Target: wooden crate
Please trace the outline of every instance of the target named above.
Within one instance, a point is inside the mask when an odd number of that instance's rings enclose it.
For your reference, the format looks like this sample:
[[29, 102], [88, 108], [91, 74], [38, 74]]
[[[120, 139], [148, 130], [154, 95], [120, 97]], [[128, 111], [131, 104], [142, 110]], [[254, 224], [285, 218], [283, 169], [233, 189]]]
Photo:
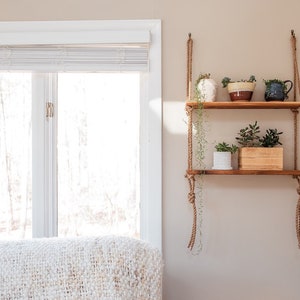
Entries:
[[270, 148], [258, 147], [243, 147], [239, 149], [239, 169], [242, 170], [283, 170], [283, 148], [279, 147]]

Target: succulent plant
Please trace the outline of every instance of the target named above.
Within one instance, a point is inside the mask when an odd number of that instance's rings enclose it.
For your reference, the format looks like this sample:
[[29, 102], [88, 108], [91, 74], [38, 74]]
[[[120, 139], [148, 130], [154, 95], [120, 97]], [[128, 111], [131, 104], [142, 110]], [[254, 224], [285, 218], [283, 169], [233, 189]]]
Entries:
[[221, 142], [223, 143], [217, 143], [219, 144], [215, 145], [215, 148], [217, 152], [228, 152], [235, 153], [238, 149], [238, 147], [237, 146], [232, 144], [231, 147], [228, 143], [224, 142]]
[[268, 129], [266, 132], [266, 133], [260, 140], [262, 147], [273, 147], [277, 145], [282, 145], [282, 144], [279, 140], [279, 135], [280, 135], [284, 132], [278, 132], [277, 129]]
[[231, 78], [227, 77], [224, 77], [221, 82], [222, 82], [222, 84], [224, 88], [228, 86], [229, 83], [234, 82], [255, 82], [256, 80], [255, 76], [253, 75], [251, 75], [248, 80], [243, 79], [236, 81], [232, 81]]
[[274, 147], [278, 145], [282, 145], [282, 144], [279, 140], [279, 136], [284, 132], [278, 132], [277, 128], [273, 129], [267, 129], [265, 135], [261, 137], [259, 136], [260, 130], [260, 128], [256, 120], [253, 124], [250, 124], [244, 128], [239, 130], [238, 137], [236, 137], [237, 142], [243, 147]]

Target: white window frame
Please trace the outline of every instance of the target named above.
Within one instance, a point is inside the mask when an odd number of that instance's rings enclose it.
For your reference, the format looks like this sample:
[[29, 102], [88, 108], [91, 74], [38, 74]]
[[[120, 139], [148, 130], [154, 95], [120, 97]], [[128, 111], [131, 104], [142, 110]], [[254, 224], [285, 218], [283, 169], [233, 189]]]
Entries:
[[[149, 60], [150, 66], [149, 71], [146, 75], [148, 84], [145, 88], [146, 92], [142, 97], [148, 97], [141, 102], [141, 209], [141, 238], [149, 242], [158, 248], [162, 249], [162, 107], [161, 84], [161, 20], [108, 20], [106, 21], [74, 21], [10, 22], [0, 22], [0, 45], [35, 44], [60, 44], [81, 43], [86, 44], [95, 42], [100, 43], [131, 43], [144, 38], [148, 40], [147, 33], [150, 35], [151, 41], [149, 52]], [[41, 232], [47, 232], [47, 236], [52, 236], [55, 231], [54, 220], [48, 220], [43, 211], [48, 210], [56, 210], [56, 204], [51, 202], [47, 188], [55, 186], [56, 182], [46, 182], [42, 180], [42, 185], [37, 185], [38, 189], [32, 193], [43, 193], [48, 195], [43, 203], [33, 210], [33, 219], [38, 222], [34, 236], [41, 236]], [[42, 151], [33, 141], [33, 150], [41, 154], [40, 161], [47, 161], [47, 151]], [[33, 110], [33, 122], [39, 122], [43, 121], [36, 111], [44, 107], [35, 106]], [[33, 169], [38, 171], [33, 179], [33, 184], [42, 179], [38, 165], [33, 165]], [[50, 133], [46, 125], [38, 133], [44, 140]]]

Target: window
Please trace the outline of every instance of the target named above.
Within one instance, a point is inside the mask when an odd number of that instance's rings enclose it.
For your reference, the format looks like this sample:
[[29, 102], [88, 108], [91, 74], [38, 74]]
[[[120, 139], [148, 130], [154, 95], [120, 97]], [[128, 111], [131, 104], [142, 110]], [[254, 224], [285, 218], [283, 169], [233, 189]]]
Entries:
[[[0, 192], [6, 194], [6, 205], [0, 209], [0, 231], [12, 229], [23, 232], [22, 237], [29, 237], [32, 225], [33, 237], [112, 233], [104, 227], [115, 219], [113, 233], [137, 235], [161, 248], [161, 146], [160, 21], [150, 21], [44, 22], [0, 23], [0, 30], [2, 71], [0, 80], [2, 113], [1, 122], [7, 122], [1, 131], [0, 162], [3, 169]], [[21, 230], [27, 224], [26, 230]]]

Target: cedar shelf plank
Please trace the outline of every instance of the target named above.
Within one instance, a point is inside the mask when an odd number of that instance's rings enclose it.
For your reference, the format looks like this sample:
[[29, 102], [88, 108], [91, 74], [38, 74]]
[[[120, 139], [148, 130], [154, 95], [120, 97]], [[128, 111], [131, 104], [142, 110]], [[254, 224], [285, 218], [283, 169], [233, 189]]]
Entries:
[[197, 170], [193, 169], [191, 170], [186, 170], [187, 174], [192, 175], [202, 175], [200, 174], [209, 175], [285, 175], [300, 176], [300, 170]]
[[[253, 102], [249, 101], [251, 102], [203, 102], [203, 107], [206, 109], [298, 109], [300, 106], [300, 100], [299, 102], [277, 101], [272, 101], [268, 102], [264, 101], [258, 102]], [[199, 104], [196, 102], [186, 102], [186, 106], [188, 107], [197, 108]]]

